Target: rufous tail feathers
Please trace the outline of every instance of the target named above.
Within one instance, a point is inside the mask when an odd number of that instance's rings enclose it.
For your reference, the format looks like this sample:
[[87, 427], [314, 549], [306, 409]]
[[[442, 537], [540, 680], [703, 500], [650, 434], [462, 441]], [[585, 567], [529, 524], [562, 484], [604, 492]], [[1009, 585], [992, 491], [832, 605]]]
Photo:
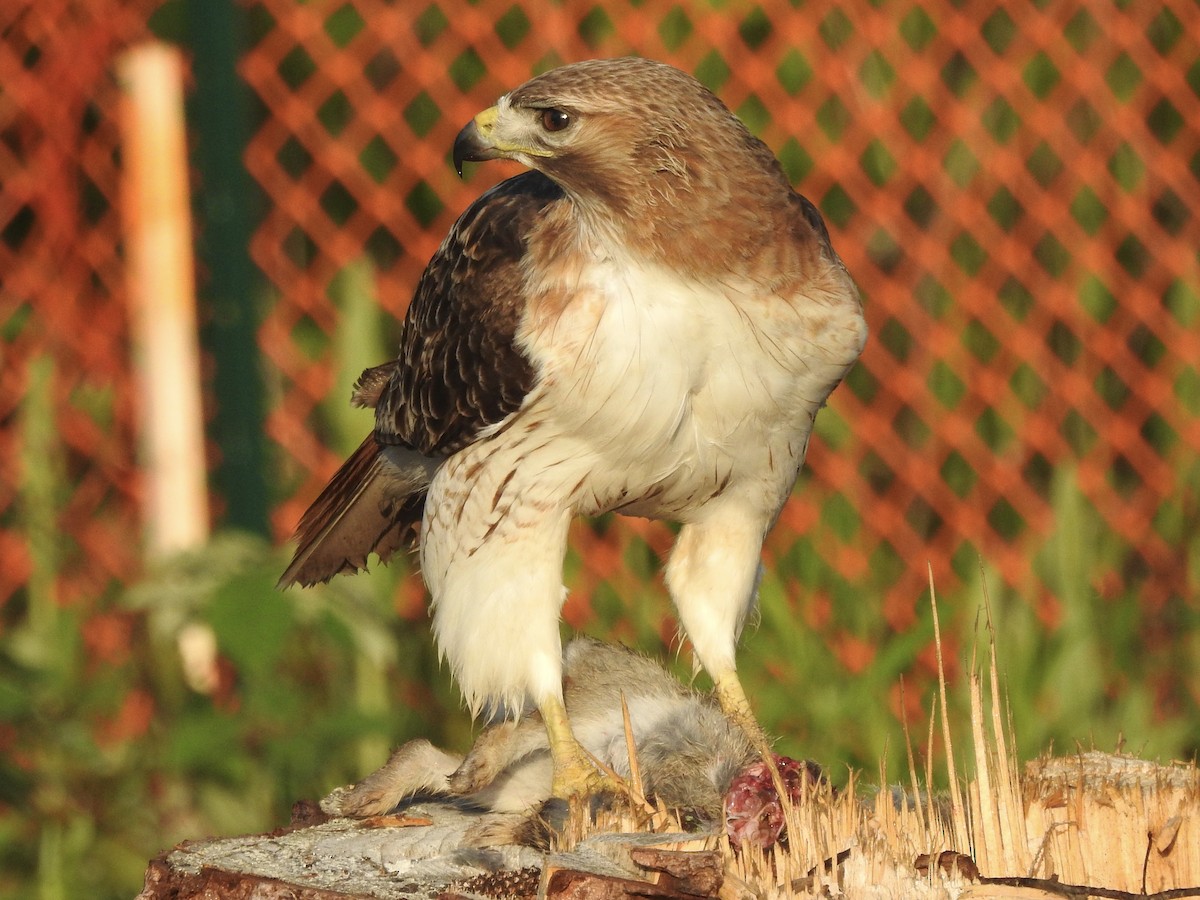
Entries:
[[302, 517], [297, 529], [297, 547], [294, 557], [278, 582], [280, 588], [296, 584], [307, 586], [326, 581], [341, 573], [354, 573], [366, 568], [369, 554], [373, 552], [384, 562], [398, 549], [412, 543], [421, 519], [427, 486], [436, 468], [436, 462], [407, 449], [381, 446], [372, 435], [368, 437], [338, 471]]

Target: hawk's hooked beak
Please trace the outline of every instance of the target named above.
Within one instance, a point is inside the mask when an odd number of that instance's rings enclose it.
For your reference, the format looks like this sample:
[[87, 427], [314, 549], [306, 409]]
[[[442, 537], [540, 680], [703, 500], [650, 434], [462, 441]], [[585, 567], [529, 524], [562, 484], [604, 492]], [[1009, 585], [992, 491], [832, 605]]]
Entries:
[[453, 145], [452, 158], [457, 173], [461, 178], [463, 171], [463, 162], [468, 161], [481, 161], [493, 159], [506, 155], [505, 149], [493, 142], [493, 133], [498, 114], [498, 107], [492, 107], [480, 113], [459, 132]]

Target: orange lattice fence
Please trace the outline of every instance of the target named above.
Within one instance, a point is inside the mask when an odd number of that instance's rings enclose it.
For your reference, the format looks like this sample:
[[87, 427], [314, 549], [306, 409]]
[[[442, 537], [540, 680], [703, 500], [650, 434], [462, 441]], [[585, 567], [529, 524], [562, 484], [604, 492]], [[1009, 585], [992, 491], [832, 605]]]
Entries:
[[[251, 250], [272, 287], [260, 340], [275, 399], [267, 425], [279, 461], [275, 529], [282, 540], [340, 458], [329, 416], [341, 295], [348, 274], [371, 262], [379, 306], [398, 318], [425, 262], [458, 212], [489, 183], [511, 171], [492, 163], [459, 182], [448, 165], [449, 146], [461, 125], [503, 91], [559, 61], [635, 52], [696, 72], [777, 151], [794, 183], [823, 209], [840, 251], [863, 291], [873, 336], [861, 364], [821, 416], [803, 484], [768, 546], [777, 570], [822, 590], [878, 597], [895, 627], [908, 623], [930, 560], [939, 584], [951, 589], [981, 556], [1031, 599], [1054, 593], [1029, 564], [1052, 527], [1057, 474], [1067, 469], [1109, 529], [1134, 549], [1115, 576], [1152, 605], [1186, 595], [1191, 577], [1182, 544], [1196, 529], [1200, 428], [1200, 289], [1197, 276], [1200, 91], [1200, 14], [1190, 0], [1131, 3], [890, 3], [610, 2], [260, 0], [245, 5], [254, 38], [241, 66], [262, 116], [245, 159], [270, 203]], [[135, 569], [132, 410], [117, 219], [114, 51], [144, 33], [153, 3], [6, 3], [0, 29], [0, 322], [5, 330], [0, 403], [0, 604], [26, 585], [36, 565], [29, 552], [24, 455], [39, 449], [24, 410], [47, 409], [69, 495], [52, 499], [60, 513], [32, 526], [55, 529], [69, 594], [86, 592]], [[574, 532], [581, 558], [576, 597], [586, 600], [645, 544], [661, 552], [671, 541], [665, 526], [633, 521]]]
[[137, 513], [133, 434], [134, 393], [130, 371], [124, 279], [119, 250], [117, 116], [119, 92], [112, 63], [120, 49], [147, 34], [147, 17], [156, 3], [52, 0], [0, 4], [0, 403], [0, 607], [32, 580], [66, 600], [95, 596], [114, 579], [129, 578], [137, 566]]
[[[790, 176], [825, 212], [839, 250], [863, 290], [873, 338], [859, 368], [834, 397], [809, 456], [809, 474], [768, 547], [783, 565], [802, 539], [832, 580], [851, 586], [875, 581], [892, 624], [907, 624], [931, 563], [940, 585], [953, 587], [981, 554], [1014, 588], [1051, 593], [1030, 571], [1031, 556], [1052, 527], [1053, 474], [1066, 465], [1107, 525], [1136, 550], [1121, 573], [1152, 604], [1187, 590], [1178, 509], [1196, 511], [1197, 452], [1200, 448], [1200, 301], [1197, 284], [1200, 55], [1196, 7], [1184, 1], [1126, 4], [896, 4], [639, 2], [524, 4], [510, 0], [310, 3], [262, 0], [254, 8], [269, 27], [244, 60], [243, 73], [269, 113], [247, 156], [253, 173], [275, 203], [255, 238], [254, 256], [280, 293], [263, 330], [263, 348], [282, 375], [282, 398], [268, 429], [294, 462], [298, 496], [276, 510], [276, 526], [284, 534], [337, 462], [319, 409], [334, 381], [328, 352], [313, 352], [312, 336], [338, 327], [331, 294], [338, 273], [364, 257], [377, 264], [379, 303], [399, 317], [423, 265], [458, 211], [502, 172], [492, 163], [461, 184], [447, 162], [459, 126], [503, 91], [557, 62], [632, 52], [662, 59], [698, 74], [779, 153]], [[619, 569], [632, 540], [663, 550], [671, 538], [662, 526], [633, 522], [602, 531], [576, 529], [584, 564], [576, 586], [582, 598]]]

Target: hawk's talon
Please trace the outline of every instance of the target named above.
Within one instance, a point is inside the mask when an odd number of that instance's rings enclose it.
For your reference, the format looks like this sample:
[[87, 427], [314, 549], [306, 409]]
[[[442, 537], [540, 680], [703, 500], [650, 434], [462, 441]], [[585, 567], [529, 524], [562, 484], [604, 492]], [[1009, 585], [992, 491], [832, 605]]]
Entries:
[[606, 793], [628, 796], [630, 790], [625, 783], [598, 768], [581, 745], [572, 739], [573, 748], [563, 748], [562, 757], [556, 758], [551, 791], [552, 797], [568, 800], [583, 799]]
[[546, 699], [539, 704], [539, 710], [546, 726], [549, 745], [554, 767], [551, 791], [551, 796], [567, 800], [585, 798], [604, 792], [628, 796], [630, 792], [628, 787], [618, 778], [601, 770], [591, 756], [578, 741], [572, 732], [562, 700], [556, 697]]

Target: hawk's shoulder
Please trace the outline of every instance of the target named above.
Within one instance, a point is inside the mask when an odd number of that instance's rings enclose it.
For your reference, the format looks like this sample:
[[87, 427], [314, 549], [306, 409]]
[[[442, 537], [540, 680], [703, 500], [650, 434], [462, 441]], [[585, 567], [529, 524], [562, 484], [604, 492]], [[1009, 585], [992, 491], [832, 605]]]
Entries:
[[535, 382], [535, 371], [514, 340], [526, 305], [523, 262], [531, 229], [556, 203], [565, 202], [562, 189], [542, 174], [529, 172], [507, 179], [481, 196], [461, 215], [429, 263], [417, 287], [402, 329], [400, 351], [376, 404], [376, 438], [383, 444], [405, 444], [427, 455], [448, 455], [473, 442], [484, 428], [496, 424], [518, 409]]

